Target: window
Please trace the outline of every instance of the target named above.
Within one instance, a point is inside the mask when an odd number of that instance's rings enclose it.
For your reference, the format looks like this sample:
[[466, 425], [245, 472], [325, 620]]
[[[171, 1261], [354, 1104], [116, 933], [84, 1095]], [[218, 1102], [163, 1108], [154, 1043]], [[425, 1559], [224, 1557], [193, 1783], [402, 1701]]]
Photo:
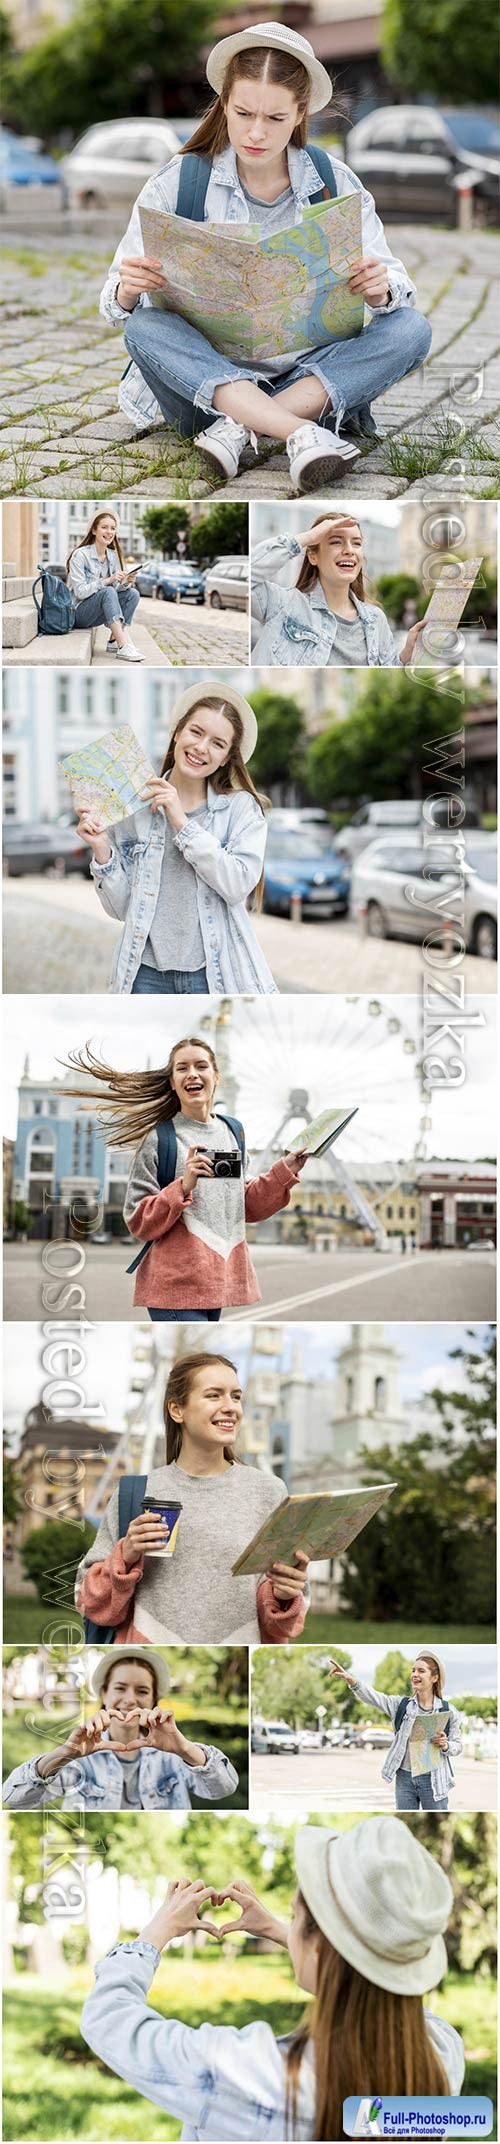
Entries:
[[83, 711], [85, 715], [92, 716], [94, 712], [95, 690], [95, 681], [90, 675], [86, 675], [83, 684]]
[[56, 703], [57, 713], [61, 716], [67, 716], [70, 712], [70, 681], [66, 674], [58, 672], [56, 680]]
[[398, 1218], [402, 1220], [404, 1219], [404, 1207], [400, 1205], [398, 1208]]
[[393, 1218], [393, 1209], [392, 1205], [387, 1205], [386, 1210], [386, 1216], [388, 1220]]
[[380, 1375], [375, 1377], [374, 1388], [374, 1403], [376, 1412], [381, 1413], [386, 1411], [387, 1388], [384, 1376]]

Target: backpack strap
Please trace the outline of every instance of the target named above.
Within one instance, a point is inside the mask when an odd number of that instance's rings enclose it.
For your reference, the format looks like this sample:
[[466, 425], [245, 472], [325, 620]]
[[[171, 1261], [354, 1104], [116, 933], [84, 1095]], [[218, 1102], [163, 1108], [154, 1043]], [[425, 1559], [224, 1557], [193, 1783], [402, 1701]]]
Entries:
[[206, 196], [212, 168], [212, 159], [200, 155], [195, 152], [187, 152], [181, 159], [178, 196], [175, 215], [201, 223], [204, 219]]
[[[175, 1174], [177, 1145], [173, 1119], [161, 1120], [158, 1126], [158, 1157], [157, 1166], [159, 1191], [164, 1189], [174, 1178]], [[133, 1274], [151, 1248], [151, 1241], [147, 1241], [143, 1246], [130, 1265], [126, 1269], [129, 1274]]]
[[240, 1121], [220, 1111], [214, 1112], [219, 1120], [226, 1124], [232, 1133], [238, 1145], [241, 1154], [242, 1168], [245, 1166], [245, 1139], [244, 1128]]
[[337, 185], [335, 175], [332, 169], [330, 159], [326, 151], [317, 145], [307, 142], [307, 151], [322, 181], [321, 190], [310, 197], [309, 206], [318, 205], [322, 200], [333, 199], [337, 197]]
[[44, 576], [41, 570], [32, 585], [32, 595], [36, 608], [38, 621], [37, 631], [42, 631], [42, 606], [38, 599], [35, 591], [40, 584], [43, 596], [43, 584]]
[[132, 1521], [139, 1516], [147, 1485], [147, 1475], [122, 1475], [119, 1484], [119, 1540], [124, 1538]]

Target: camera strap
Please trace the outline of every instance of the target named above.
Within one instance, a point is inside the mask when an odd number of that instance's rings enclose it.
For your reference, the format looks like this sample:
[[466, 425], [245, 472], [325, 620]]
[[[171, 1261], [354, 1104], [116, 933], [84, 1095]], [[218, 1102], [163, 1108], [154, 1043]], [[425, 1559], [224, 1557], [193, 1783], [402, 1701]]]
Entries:
[[[157, 1167], [159, 1192], [175, 1179], [177, 1155], [177, 1144], [175, 1132], [175, 1118], [160, 1121], [158, 1128], [158, 1154]], [[215, 1114], [218, 1120], [226, 1124], [235, 1139], [241, 1155], [242, 1170], [245, 1166], [245, 1138], [243, 1126], [239, 1120], [218, 1110]], [[142, 1246], [140, 1251], [126, 1270], [130, 1274], [135, 1272], [152, 1245], [150, 1240]]]

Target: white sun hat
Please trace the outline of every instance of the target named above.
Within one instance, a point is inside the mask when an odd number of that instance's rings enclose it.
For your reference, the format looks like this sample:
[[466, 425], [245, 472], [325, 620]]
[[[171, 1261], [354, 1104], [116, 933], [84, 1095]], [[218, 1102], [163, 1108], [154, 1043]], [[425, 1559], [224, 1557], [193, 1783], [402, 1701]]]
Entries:
[[446, 1679], [446, 1670], [443, 1662], [436, 1650], [434, 1646], [425, 1644], [419, 1647], [414, 1659], [413, 1665], [415, 1666], [417, 1661], [424, 1658], [427, 1660], [431, 1659], [437, 1667], [439, 1671], [442, 1687], [444, 1687]]
[[314, 113], [325, 107], [332, 98], [332, 83], [326, 69], [316, 58], [313, 48], [309, 41], [284, 23], [265, 22], [225, 37], [217, 43], [210, 54], [206, 69], [208, 81], [218, 94], [222, 91], [227, 67], [234, 55], [247, 50], [265, 47], [282, 51], [299, 60], [308, 74], [311, 86], [310, 112]]
[[443, 1935], [453, 1907], [453, 1889], [443, 1870], [403, 1821], [394, 1815], [381, 1815], [360, 1822], [347, 1833], [332, 1835], [320, 1827], [306, 1826], [298, 1832], [295, 1841], [295, 1860], [300, 1889], [310, 1911], [334, 1949], [371, 1983], [392, 1992], [423, 1995], [438, 1984], [447, 1970], [447, 1955]]
[[138, 1660], [148, 1668], [154, 1670], [156, 1677], [158, 1698], [168, 1695], [171, 1679], [168, 1664], [160, 1655], [151, 1649], [132, 1646], [106, 1646], [103, 1650], [98, 1663], [91, 1677], [91, 1688], [96, 1696], [100, 1697], [103, 1685], [112, 1668], [124, 1661]]
[[103, 518], [107, 515], [111, 516], [114, 520], [118, 531], [120, 525], [119, 514], [113, 502], [109, 501], [95, 503], [92, 515], [93, 522], [99, 518]]
[[258, 730], [256, 717], [249, 703], [239, 690], [229, 683], [222, 685], [219, 680], [206, 677], [197, 683], [186, 688], [176, 701], [169, 719], [169, 736], [171, 736], [179, 721], [196, 705], [202, 706], [206, 700], [215, 698], [221, 702], [225, 702], [237, 711], [243, 724], [243, 734], [241, 746], [242, 757], [246, 763], [251, 758], [257, 742]]

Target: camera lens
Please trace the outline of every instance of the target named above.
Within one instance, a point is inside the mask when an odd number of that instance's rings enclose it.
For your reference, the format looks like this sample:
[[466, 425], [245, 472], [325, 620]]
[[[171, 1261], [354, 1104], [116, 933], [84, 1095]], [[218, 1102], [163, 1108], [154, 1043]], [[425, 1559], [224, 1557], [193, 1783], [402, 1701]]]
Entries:
[[231, 1174], [231, 1164], [229, 1160], [221, 1159], [214, 1163], [214, 1173], [216, 1177], [229, 1177]]

